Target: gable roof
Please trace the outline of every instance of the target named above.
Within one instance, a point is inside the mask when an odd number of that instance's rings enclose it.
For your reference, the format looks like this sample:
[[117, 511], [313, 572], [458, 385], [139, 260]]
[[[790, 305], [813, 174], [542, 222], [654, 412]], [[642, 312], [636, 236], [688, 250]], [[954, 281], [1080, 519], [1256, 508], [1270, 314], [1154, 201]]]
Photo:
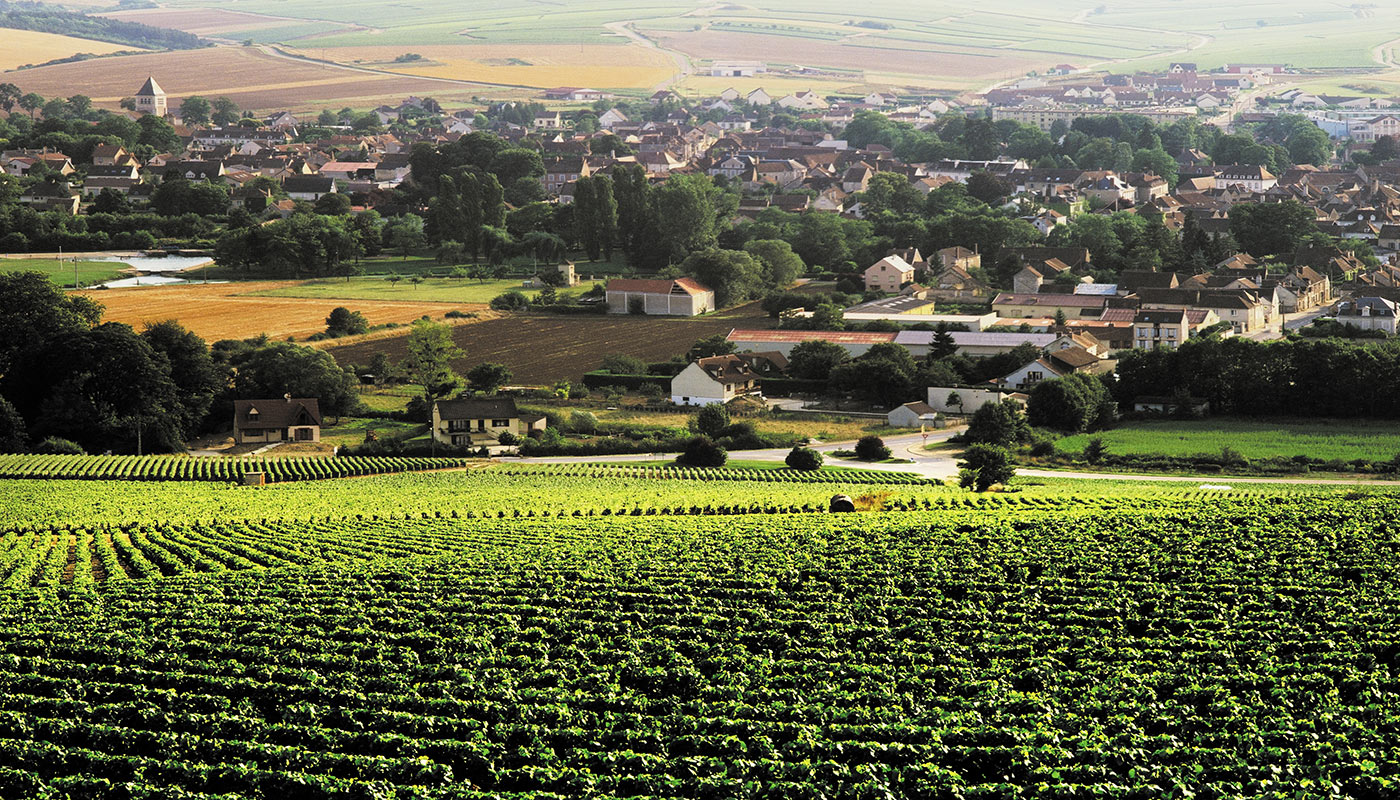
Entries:
[[[242, 400], [234, 400], [235, 429], [252, 428], [286, 428], [296, 425], [320, 425], [322, 420], [317, 398], [285, 398]], [[252, 411], [257, 411], [257, 419], [249, 419]]]
[[486, 398], [463, 398], [435, 401], [439, 416], [443, 419], [494, 419], [519, 418], [519, 413], [513, 397], [490, 397]]
[[693, 296], [711, 292], [711, 289], [688, 277], [684, 277], [672, 280], [658, 279], [615, 279], [609, 280], [606, 286], [606, 291], [613, 291], [636, 292], [650, 294], [661, 294], [684, 293]]

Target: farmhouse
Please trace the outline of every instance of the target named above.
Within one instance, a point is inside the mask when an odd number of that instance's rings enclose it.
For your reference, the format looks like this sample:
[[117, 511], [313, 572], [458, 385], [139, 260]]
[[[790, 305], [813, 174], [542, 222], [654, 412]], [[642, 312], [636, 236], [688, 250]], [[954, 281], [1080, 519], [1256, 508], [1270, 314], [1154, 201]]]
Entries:
[[711, 77], [751, 77], [756, 74], [764, 73], [767, 71], [765, 62], [751, 61], [716, 61], [711, 65], [710, 72]]
[[675, 280], [653, 279], [613, 279], [607, 283], [605, 295], [608, 313], [685, 316], [692, 316], [715, 310], [714, 291], [690, 278], [680, 278]]
[[777, 372], [787, 365], [786, 358], [776, 352], [716, 356], [700, 359], [690, 364], [672, 379], [671, 386], [672, 403], [694, 406], [726, 403], [738, 397], [758, 393], [759, 367], [767, 367], [764, 371]]
[[912, 428], [926, 425], [933, 427], [940, 425], [941, 419], [936, 409], [921, 400], [904, 404], [890, 411], [887, 415], [888, 424], [893, 427], [901, 427]]
[[234, 400], [234, 419], [233, 423], [235, 444], [284, 442], [288, 441], [305, 442], [319, 442], [322, 417], [319, 410], [318, 400], [314, 398], [293, 398], [289, 395], [277, 399]]
[[512, 446], [500, 442], [500, 437], [507, 433], [517, 437], [521, 432], [521, 416], [512, 397], [494, 397], [490, 398], [464, 398], [436, 401], [433, 406], [432, 423], [433, 438], [440, 443], [458, 446], [494, 449]]
[[283, 181], [283, 188], [291, 199], [296, 200], [316, 201], [325, 194], [336, 193], [337, 189], [332, 178], [325, 176], [290, 176]]

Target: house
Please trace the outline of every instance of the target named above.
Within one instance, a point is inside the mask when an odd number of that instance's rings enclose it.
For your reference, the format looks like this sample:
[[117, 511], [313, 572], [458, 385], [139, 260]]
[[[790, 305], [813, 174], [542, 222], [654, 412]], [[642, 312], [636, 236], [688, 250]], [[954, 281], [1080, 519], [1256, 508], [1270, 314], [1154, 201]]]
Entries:
[[711, 77], [752, 77], [753, 75], [767, 72], [766, 63], [754, 61], [716, 61], [711, 64], [710, 73]]
[[1377, 330], [1392, 335], [1397, 334], [1397, 316], [1400, 316], [1400, 305], [1392, 301], [1379, 297], [1359, 297], [1352, 300], [1342, 302], [1339, 306], [1337, 317], [1338, 322], [1352, 325], [1363, 330]]
[[610, 129], [615, 126], [625, 124], [630, 121], [624, 113], [614, 107], [605, 112], [598, 117], [599, 126], [604, 129]]
[[1214, 168], [1215, 178], [1217, 186], [1227, 186], [1238, 185], [1251, 192], [1258, 193], [1266, 192], [1279, 184], [1277, 178], [1265, 168], [1261, 166], [1254, 166], [1228, 165]]
[[336, 193], [337, 189], [333, 179], [326, 176], [290, 176], [285, 179], [282, 185], [289, 198], [296, 200], [315, 201], [325, 194]]
[[282, 399], [234, 400], [234, 419], [233, 424], [235, 444], [287, 442], [319, 442], [322, 421], [317, 398], [296, 398], [286, 395]]
[[787, 358], [776, 352], [759, 354], [726, 355], [702, 358], [690, 364], [672, 379], [671, 388], [672, 402], [678, 405], [696, 406], [726, 403], [738, 397], [757, 393], [760, 373], [751, 363], [755, 357], [778, 359], [785, 365]]
[[168, 104], [166, 94], [153, 77], [148, 77], [146, 81], [134, 96], [137, 113], [148, 114], [160, 117], [166, 116], [168, 111]]
[[35, 183], [21, 194], [18, 199], [23, 204], [40, 211], [60, 211], [72, 215], [77, 215], [82, 196], [65, 181], [48, 180]]
[[1041, 357], [1000, 378], [997, 382], [1001, 387], [1023, 390], [1029, 389], [1043, 381], [1059, 378], [1071, 373], [1071, 370], [1057, 365], [1047, 357]]
[[981, 267], [981, 260], [980, 253], [960, 246], [954, 246], [938, 250], [935, 254], [938, 261], [945, 270], [956, 268], [964, 270], [976, 269]]
[[942, 418], [936, 409], [921, 400], [904, 404], [890, 411], [887, 415], [888, 424], [892, 427], [917, 428], [941, 426]]
[[671, 280], [659, 279], [614, 279], [607, 282], [605, 294], [609, 314], [629, 314], [693, 316], [715, 310], [715, 296], [713, 290], [700, 284], [693, 279], [688, 277]]
[[93, 148], [91, 160], [94, 166], [125, 166], [136, 162], [135, 157], [120, 145], [100, 144]]
[[1190, 327], [1187, 312], [1181, 308], [1168, 310], [1141, 310], [1136, 312], [1133, 319], [1134, 335], [1134, 349], [1153, 349], [1158, 347], [1177, 348], [1190, 337]]
[[534, 418], [523, 419], [512, 397], [488, 397], [484, 398], [463, 398], [435, 401], [432, 412], [432, 435], [436, 442], [461, 447], [486, 448], [494, 454], [514, 446], [500, 441], [501, 435], [521, 436], [539, 424]]
[[746, 95], [745, 101], [752, 105], [770, 105], [773, 101], [772, 97], [760, 87], [755, 89]]
[[1111, 299], [1105, 295], [1008, 293], [1002, 292], [993, 299], [992, 307], [999, 317], [1014, 318], [1052, 317], [1061, 310], [1066, 318], [1099, 318]]
[[892, 255], [884, 258], [867, 268], [864, 272], [864, 283], [866, 291], [874, 291], [894, 293], [899, 291], [902, 286], [913, 281], [915, 268], [898, 255]]

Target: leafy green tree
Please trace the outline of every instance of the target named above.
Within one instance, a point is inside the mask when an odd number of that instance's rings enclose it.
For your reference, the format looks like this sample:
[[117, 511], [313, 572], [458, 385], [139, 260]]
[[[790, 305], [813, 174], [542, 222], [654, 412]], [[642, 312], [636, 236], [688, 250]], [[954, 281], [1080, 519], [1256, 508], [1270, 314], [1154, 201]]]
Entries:
[[714, 290], [716, 307], [724, 307], [747, 301], [759, 295], [764, 290], [762, 265], [746, 252], [711, 248], [690, 254], [680, 265], [681, 272], [693, 277], [702, 284]]
[[368, 322], [362, 313], [358, 311], [352, 311], [345, 307], [335, 307], [326, 318], [326, 333], [334, 337], [363, 334], [368, 330]]
[[1072, 374], [1062, 378], [1041, 382], [1032, 389], [1027, 406], [1028, 421], [1032, 426], [1050, 428], [1071, 434], [1101, 427], [1101, 423], [1111, 421], [1113, 414], [1111, 406], [1116, 406], [1102, 382], [1095, 377], [1078, 374]]
[[24, 452], [27, 448], [29, 442], [26, 423], [12, 403], [0, 396], [0, 453], [17, 453]]
[[743, 249], [759, 261], [762, 268], [761, 280], [765, 287], [779, 289], [789, 287], [806, 270], [802, 260], [793, 250], [789, 243], [780, 239], [758, 239], [745, 243]]
[[287, 342], [276, 342], [253, 349], [229, 361], [234, 371], [233, 396], [239, 398], [278, 398], [290, 393], [294, 397], [317, 397], [323, 413], [336, 416], [352, 413], [359, 408], [357, 380], [352, 372], [341, 368], [330, 354], [324, 351]]
[[1291, 160], [1298, 164], [1308, 164], [1324, 167], [1330, 163], [1333, 150], [1333, 146], [1328, 135], [1308, 119], [1295, 124], [1286, 141], [1286, 146]]
[[513, 376], [511, 371], [503, 364], [490, 362], [483, 362], [470, 369], [466, 376], [469, 388], [474, 392], [490, 395], [495, 394], [500, 388], [508, 383]]
[[1029, 440], [1030, 427], [1021, 404], [1013, 400], [1004, 400], [999, 402], [984, 404], [971, 416], [967, 430], [963, 435], [964, 440], [971, 443], [990, 444], [1005, 447]]
[[725, 448], [717, 444], [707, 436], [696, 436], [688, 441], [683, 452], [676, 459], [679, 464], [696, 467], [723, 467], [727, 460], [727, 452]]
[[592, 261], [596, 261], [603, 257], [611, 259], [618, 226], [618, 204], [614, 196], [612, 179], [605, 175], [577, 179], [575, 184], [574, 207], [574, 219], [575, 237]]
[[203, 126], [209, 124], [211, 111], [211, 103], [205, 98], [198, 95], [192, 95], [187, 97], [182, 101], [179, 112], [181, 121], [189, 126]]
[[1292, 255], [1307, 234], [1316, 232], [1316, 211], [1295, 200], [1287, 200], [1280, 203], [1243, 203], [1232, 206], [1229, 213], [1230, 233], [1241, 249], [1253, 256]]
[[182, 441], [196, 435], [213, 405], [217, 395], [227, 387], [230, 377], [227, 371], [213, 361], [209, 347], [203, 339], [173, 320], [147, 325], [140, 335], [156, 354], [165, 358], [169, 365], [169, 373], [175, 387], [175, 403], [169, 407], [171, 428]]
[[214, 99], [211, 104], [210, 120], [217, 126], [229, 126], [238, 122], [242, 116], [238, 105], [224, 95]]
[[434, 401], [447, 395], [460, 386], [461, 380], [452, 367], [452, 361], [462, 358], [466, 353], [452, 340], [452, 329], [448, 325], [420, 319], [414, 322], [407, 338], [407, 353], [402, 365], [411, 382], [422, 389], [422, 398], [429, 406]]
[[815, 380], [827, 380], [834, 368], [850, 360], [849, 352], [840, 345], [822, 340], [814, 339], [796, 344], [789, 355], [789, 373], [798, 379]]
[[346, 194], [338, 192], [324, 194], [316, 200], [313, 206], [315, 213], [328, 216], [346, 216], [350, 214], [352, 209], [352, 201]]
[[961, 486], [979, 492], [985, 492], [994, 485], [1008, 483], [1015, 475], [1014, 463], [1009, 452], [1003, 447], [987, 444], [973, 444], [964, 451], [963, 460], [958, 463]]

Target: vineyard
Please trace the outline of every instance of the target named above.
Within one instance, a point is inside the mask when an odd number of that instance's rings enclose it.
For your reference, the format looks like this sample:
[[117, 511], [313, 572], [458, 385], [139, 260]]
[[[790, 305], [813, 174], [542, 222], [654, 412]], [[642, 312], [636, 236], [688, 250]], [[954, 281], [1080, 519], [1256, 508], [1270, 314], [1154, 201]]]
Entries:
[[[742, 481], [665, 479], [653, 485], [728, 488], [732, 501], [723, 518], [683, 508], [648, 513], [617, 495], [587, 512], [541, 507], [436, 514], [422, 511], [299, 519], [105, 524], [76, 509], [67, 524], [5, 526], [0, 543], [0, 797], [487, 798], [664, 797], [880, 798], [1157, 797], [1376, 797], [1394, 795], [1400, 775], [1400, 582], [1400, 535], [1390, 494], [1180, 492], [1167, 496], [1005, 495], [972, 508], [947, 487], [886, 487], [897, 510], [879, 514], [755, 513]], [[348, 483], [368, 491], [488, 477], [490, 472], [384, 477]], [[487, 494], [522, 481], [630, 485], [628, 478], [545, 475], [496, 475]], [[765, 482], [754, 492], [803, 488], [822, 498], [831, 487]], [[292, 485], [242, 491], [257, 495], [313, 487]], [[139, 484], [156, 492], [195, 484]]]
[[156, 455], [142, 456], [0, 454], [0, 478], [241, 482], [247, 473], [262, 473], [268, 483], [326, 479], [462, 467], [471, 462], [459, 458], [391, 457], [283, 458], [201, 458]]

